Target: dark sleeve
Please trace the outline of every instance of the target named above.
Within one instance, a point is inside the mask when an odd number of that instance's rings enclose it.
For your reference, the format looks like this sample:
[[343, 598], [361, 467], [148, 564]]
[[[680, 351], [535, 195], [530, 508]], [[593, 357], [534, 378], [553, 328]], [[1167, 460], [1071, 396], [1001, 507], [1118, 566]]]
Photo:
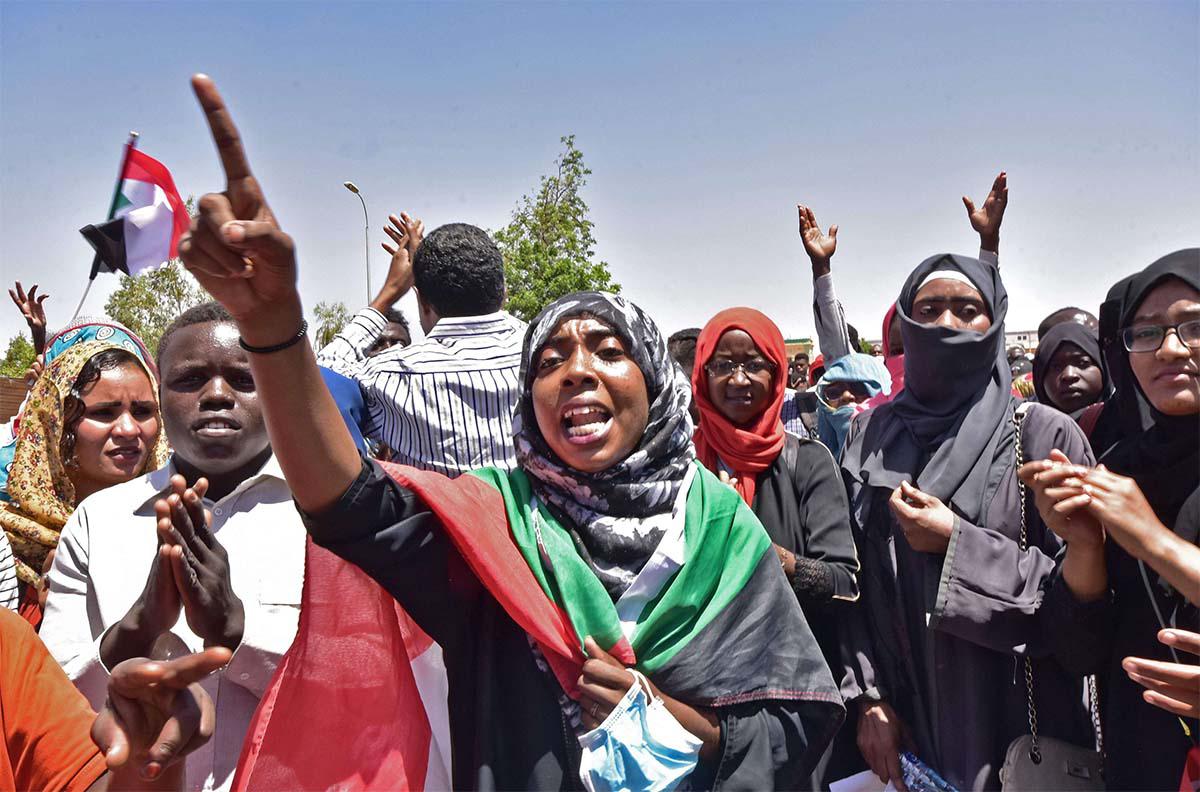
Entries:
[[[876, 701], [889, 697], [883, 669], [879, 666], [871, 621], [872, 608], [887, 588], [883, 581], [889, 577], [880, 567], [879, 550], [872, 546], [865, 530], [860, 523], [869, 509], [872, 491], [859, 485], [847, 474], [843, 473], [846, 487], [854, 507], [850, 516], [852, 535], [863, 563], [860, 570], [861, 594], [856, 604], [846, 609], [838, 628], [838, 640], [842, 664], [839, 682], [840, 692], [847, 704], [861, 698]], [[840, 669], [833, 669], [836, 678]]]
[[[718, 711], [722, 732], [722, 751], [710, 788], [714, 790], [804, 789], [816, 760], [824, 750], [828, 737], [807, 734], [800, 710], [802, 703], [773, 701], [764, 704], [729, 707]], [[815, 739], [824, 741], [821, 745], [809, 744]]]
[[1048, 587], [1042, 609], [1042, 620], [1046, 644], [1052, 656], [1070, 673], [1080, 676], [1102, 672], [1110, 657], [1112, 613], [1111, 598], [1107, 596], [1091, 602], [1080, 602], [1063, 579], [1060, 566]]
[[300, 512], [306, 527], [316, 543], [363, 570], [393, 596], [427, 634], [449, 651], [455, 646], [457, 638], [470, 626], [482, 589], [428, 507], [415, 494], [397, 484], [375, 461], [364, 458], [361, 472], [336, 505], [317, 515]]
[[[1047, 623], [1048, 615], [1042, 607], [1045, 596], [1059, 572], [1062, 556], [1063, 542], [1047, 528], [1034, 507], [1030, 493], [1026, 510], [1028, 549], [1022, 551], [1019, 542], [1021, 512], [1015, 468], [1010, 466], [1000, 486], [1009, 490], [1001, 523], [989, 518], [989, 526], [977, 526], [957, 517], [944, 562], [935, 608], [930, 621], [930, 627], [999, 652], [1044, 655], [1052, 651], [1046, 639], [1055, 626]], [[1077, 425], [1065, 415], [1040, 405], [1034, 405], [1027, 414], [1023, 440], [1025, 460], [1045, 459], [1053, 448], [1059, 449], [1073, 461], [1085, 465], [1095, 464], [1088, 442]]]
[[793, 581], [793, 586], [801, 603], [831, 599], [857, 601], [859, 594], [857, 579], [859, 563], [851, 528], [847, 497], [838, 466], [824, 446], [813, 442], [801, 442], [796, 469], [793, 474], [804, 535], [805, 558], [797, 560], [797, 573]]

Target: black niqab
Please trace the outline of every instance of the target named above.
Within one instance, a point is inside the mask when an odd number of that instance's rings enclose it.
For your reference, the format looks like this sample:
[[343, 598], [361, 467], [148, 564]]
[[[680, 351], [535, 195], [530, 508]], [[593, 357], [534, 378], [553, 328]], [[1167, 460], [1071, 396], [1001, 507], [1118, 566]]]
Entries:
[[[917, 487], [949, 504], [963, 517], [978, 524], [1009, 463], [1013, 440], [1011, 374], [1005, 351], [1004, 323], [1008, 305], [1007, 294], [996, 267], [966, 256], [942, 254], [925, 259], [907, 278], [897, 302], [896, 318], [900, 321], [905, 353], [905, 388], [896, 399], [877, 408], [864, 433], [855, 435], [845, 450], [842, 467], [864, 485], [892, 489], [915, 476]], [[929, 274], [948, 270], [964, 274], [981, 294], [993, 322], [986, 332], [919, 324], [910, 317], [917, 292]]]

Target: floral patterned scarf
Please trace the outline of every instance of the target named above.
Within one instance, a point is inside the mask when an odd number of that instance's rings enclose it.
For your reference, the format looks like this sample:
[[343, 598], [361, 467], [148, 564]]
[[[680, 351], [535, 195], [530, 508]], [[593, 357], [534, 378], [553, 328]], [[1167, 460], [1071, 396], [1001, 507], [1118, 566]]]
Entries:
[[[669, 355], [666, 342], [653, 321], [640, 308], [617, 295], [598, 292], [584, 292], [564, 296], [548, 306], [529, 326], [522, 353], [521, 380], [525, 387], [514, 416], [514, 438], [519, 467], [529, 476], [534, 494], [554, 512], [574, 538], [581, 555], [615, 600], [626, 590], [649, 559], [666, 530], [663, 521], [646, 519], [671, 512], [695, 454], [689, 410], [691, 388], [687, 378]], [[564, 320], [582, 315], [592, 316], [613, 328], [645, 378], [649, 401], [648, 424], [638, 445], [626, 459], [598, 473], [585, 473], [566, 466], [549, 447], [539, 431], [533, 407], [532, 386], [537, 356], [551, 335]]]
[[[63, 352], [50, 363], [31, 391], [20, 424], [8, 488], [11, 501], [0, 506], [0, 522], [12, 546], [19, 580], [28, 585], [37, 585], [47, 553], [57, 545], [60, 531], [76, 506], [75, 491], [60, 452], [64, 415], [64, 403], [83, 367], [95, 355], [111, 349], [127, 349], [122, 344], [103, 341], [89, 341], [75, 345]], [[140, 474], [166, 464], [168, 451], [160, 413], [158, 419], [160, 430]], [[139, 354], [135, 356], [150, 379], [153, 391], [157, 392], [157, 381]]]

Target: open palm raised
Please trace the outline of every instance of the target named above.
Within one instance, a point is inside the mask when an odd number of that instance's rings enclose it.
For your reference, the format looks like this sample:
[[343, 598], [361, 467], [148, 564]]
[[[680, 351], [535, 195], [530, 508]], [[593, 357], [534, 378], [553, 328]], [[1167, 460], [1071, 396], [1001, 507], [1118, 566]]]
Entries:
[[798, 205], [799, 225], [800, 233], [806, 252], [811, 259], [830, 259], [836, 251], [838, 226], [834, 225], [829, 228], [828, 232], [823, 234], [810, 207]]
[[983, 204], [977, 208], [972, 200], [964, 195], [962, 199], [972, 227], [986, 241], [998, 236], [1008, 200], [1007, 173], [1002, 171], [995, 179], [991, 189]]

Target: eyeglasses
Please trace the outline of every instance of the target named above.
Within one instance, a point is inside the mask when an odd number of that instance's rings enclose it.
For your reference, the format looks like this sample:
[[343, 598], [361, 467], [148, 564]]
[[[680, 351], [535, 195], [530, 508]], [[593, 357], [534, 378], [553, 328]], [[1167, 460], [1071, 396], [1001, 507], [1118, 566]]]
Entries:
[[1130, 352], [1155, 352], [1162, 346], [1169, 331], [1174, 331], [1180, 341], [1186, 346], [1193, 349], [1200, 348], [1200, 319], [1186, 321], [1173, 326], [1145, 325], [1126, 328], [1122, 331], [1122, 339], [1125, 349]]
[[736, 370], [740, 370], [748, 377], [754, 378], [774, 372], [774, 364], [762, 358], [753, 358], [742, 363], [736, 363], [730, 359], [722, 358], [711, 361], [705, 365], [705, 369], [709, 376], [721, 379], [732, 377]]

